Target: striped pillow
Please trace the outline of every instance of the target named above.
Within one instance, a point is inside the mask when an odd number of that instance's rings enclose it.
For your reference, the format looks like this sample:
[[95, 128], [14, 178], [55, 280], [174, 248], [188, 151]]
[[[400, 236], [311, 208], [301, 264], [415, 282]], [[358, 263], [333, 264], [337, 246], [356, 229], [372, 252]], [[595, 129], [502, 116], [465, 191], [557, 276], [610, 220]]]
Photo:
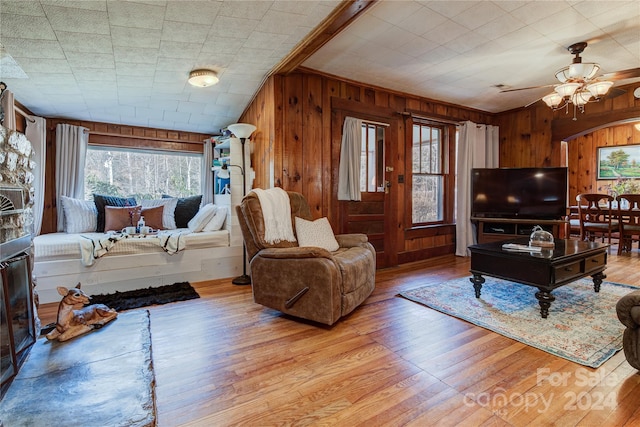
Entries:
[[95, 232], [97, 227], [97, 210], [94, 202], [85, 200], [75, 199], [63, 196], [61, 197], [62, 210], [64, 214], [64, 222], [65, 226], [64, 231], [70, 233]]

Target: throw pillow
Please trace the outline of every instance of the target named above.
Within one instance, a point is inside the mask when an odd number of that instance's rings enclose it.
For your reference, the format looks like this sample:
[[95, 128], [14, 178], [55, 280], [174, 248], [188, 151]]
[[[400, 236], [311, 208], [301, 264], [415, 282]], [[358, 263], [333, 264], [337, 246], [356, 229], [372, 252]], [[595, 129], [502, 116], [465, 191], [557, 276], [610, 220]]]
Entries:
[[306, 246], [310, 246], [323, 248], [331, 252], [335, 251], [340, 247], [335, 237], [331, 225], [326, 217], [321, 218], [314, 221], [309, 221], [295, 216], [295, 225], [298, 243], [301, 247]]
[[62, 211], [64, 216], [65, 232], [70, 233], [95, 232], [97, 227], [97, 212], [95, 203], [91, 201], [69, 198], [70, 197], [61, 196]]
[[133, 207], [137, 205], [135, 198], [125, 198], [113, 196], [94, 194], [94, 200], [97, 211], [97, 227], [96, 231], [100, 232], [104, 232], [105, 220], [105, 206], [126, 207]]
[[150, 227], [155, 230], [164, 229], [163, 224], [164, 215], [163, 214], [165, 206], [159, 206], [155, 207], [147, 207], [149, 208], [142, 207], [141, 212], [141, 216], [143, 216], [145, 221], [145, 225]]
[[105, 206], [105, 220], [104, 231], [120, 231], [124, 228], [130, 226], [135, 226], [140, 216], [141, 206], [118, 207], [112, 206]]
[[[188, 223], [199, 211], [202, 198], [202, 195], [198, 195], [196, 196], [187, 197], [183, 198], [179, 198], [177, 204], [175, 211], [175, 222], [177, 228], [188, 228]], [[172, 196], [166, 195], [162, 195], [163, 198], [172, 198]]]
[[216, 231], [221, 229], [226, 219], [228, 210], [226, 206], [217, 206], [215, 213], [211, 220], [207, 223], [203, 230], [204, 231]]
[[144, 208], [155, 207], [160, 206], [164, 206], [162, 222], [162, 229], [176, 229], [175, 214], [176, 207], [179, 199], [177, 198], [162, 198], [164, 199], [146, 200], [142, 200], [140, 205]]
[[209, 203], [201, 208], [198, 212], [188, 223], [188, 227], [190, 231], [194, 233], [202, 231], [204, 228], [213, 217], [215, 215], [217, 208], [214, 204]]

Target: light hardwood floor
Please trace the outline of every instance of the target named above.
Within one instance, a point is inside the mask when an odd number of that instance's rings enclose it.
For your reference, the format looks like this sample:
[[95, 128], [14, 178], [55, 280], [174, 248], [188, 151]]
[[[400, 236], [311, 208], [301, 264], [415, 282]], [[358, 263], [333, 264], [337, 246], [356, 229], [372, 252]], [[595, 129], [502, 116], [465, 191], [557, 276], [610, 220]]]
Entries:
[[[374, 293], [359, 309], [330, 328], [292, 319], [253, 303], [250, 287], [233, 286], [228, 279], [194, 284], [202, 299], [151, 307], [152, 350], [156, 379], [157, 426], [230, 426], [315, 425], [338, 426], [460, 425], [469, 426], [640, 426], [640, 375], [627, 363], [621, 351], [598, 369], [586, 368], [396, 296], [400, 291], [468, 275], [468, 259], [448, 256], [379, 271]], [[614, 248], [610, 251], [606, 280], [640, 286], [639, 250], [617, 257]], [[43, 325], [54, 320], [55, 304], [48, 304], [39, 310]]]

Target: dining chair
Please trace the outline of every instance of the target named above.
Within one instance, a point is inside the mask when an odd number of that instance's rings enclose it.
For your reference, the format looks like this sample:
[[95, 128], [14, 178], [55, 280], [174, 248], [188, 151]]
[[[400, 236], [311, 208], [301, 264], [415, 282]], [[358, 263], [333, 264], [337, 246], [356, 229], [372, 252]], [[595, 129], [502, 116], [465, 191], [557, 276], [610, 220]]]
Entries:
[[607, 238], [607, 242], [611, 245], [611, 239], [613, 234], [619, 232], [619, 225], [618, 220], [614, 218], [617, 214], [613, 206], [614, 197], [606, 194], [590, 193], [582, 193], [577, 196], [580, 225], [580, 240], [586, 240], [593, 241], [596, 237]]
[[634, 241], [638, 243], [640, 250], [640, 194], [622, 194], [617, 196], [620, 242], [618, 246], [618, 256], [625, 251], [631, 251], [632, 247]]

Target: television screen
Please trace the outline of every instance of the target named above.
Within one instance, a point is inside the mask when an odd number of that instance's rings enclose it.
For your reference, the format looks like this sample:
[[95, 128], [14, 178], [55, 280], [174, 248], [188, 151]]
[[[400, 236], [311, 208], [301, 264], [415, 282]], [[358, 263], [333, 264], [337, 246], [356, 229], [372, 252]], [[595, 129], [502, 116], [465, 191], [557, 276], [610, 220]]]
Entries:
[[507, 168], [487, 169], [477, 168], [472, 170], [472, 216], [479, 217], [509, 218], [558, 219], [566, 215], [567, 183], [567, 168], [561, 167], [551, 168]]

